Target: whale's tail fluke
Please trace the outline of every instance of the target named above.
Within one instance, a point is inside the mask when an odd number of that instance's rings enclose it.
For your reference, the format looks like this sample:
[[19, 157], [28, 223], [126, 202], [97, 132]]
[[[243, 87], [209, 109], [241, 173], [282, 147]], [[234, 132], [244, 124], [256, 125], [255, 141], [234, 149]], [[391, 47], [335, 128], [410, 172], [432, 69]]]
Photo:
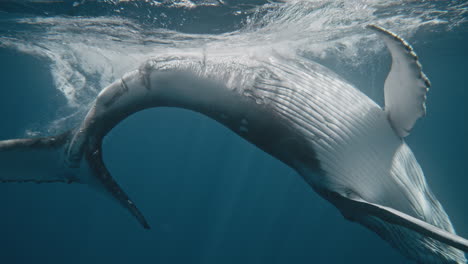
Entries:
[[37, 183], [58, 182], [64, 182], [68, 183], [79, 182], [79, 179], [74, 176], [63, 164], [63, 158], [65, 146], [69, 140], [71, 135], [71, 130], [57, 136], [37, 138], [13, 139], [0, 141], [0, 182], [33, 182]]
[[4, 140], [0, 142], [0, 182], [12, 183], [17, 182], [49, 183], [53, 182], [74, 183], [88, 184], [92, 187], [108, 194], [116, 200], [134, 216], [135, 216], [145, 229], [149, 229], [149, 225], [141, 213], [123, 190], [119, 186], [110, 174], [104, 164], [102, 157], [101, 141], [93, 144], [87, 144], [83, 152], [83, 158], [80, 163], [80, 166], [72, 167], [66, 162], [67, 158], [66, 153], [69, 145], [74, 135], [73, 129], [57, 136], [33, 138]]

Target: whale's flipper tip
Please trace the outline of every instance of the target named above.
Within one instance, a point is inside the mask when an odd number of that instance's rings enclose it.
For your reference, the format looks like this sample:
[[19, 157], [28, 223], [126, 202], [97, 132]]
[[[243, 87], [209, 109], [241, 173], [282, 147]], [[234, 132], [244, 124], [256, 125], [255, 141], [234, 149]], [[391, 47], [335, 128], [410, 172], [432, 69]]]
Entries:
[[115, 199], [134, 216], [145, 229], [150, 229], [150, 226], [141, 212], [134, 203], [123, 190], [114, 179], [109, 172], [104, 164], [102, 156], [102, 152], [100, 144], [90, 148], [85, 152], [85, 158], [89, 165], [91, 172], [95, 178], [98, 182], [97, 183], [101, 187]]
[[423, 72], [419, 59], [410, 44], [401, 37], [394, 33], [382, 27], [372, 24], [365, 26], [378, 34], [384, 41], [391, 54], [392, 60], [392, 64], [391, 69], [385, 81], [384, 89], [385, 99], [385, 110], [387, 113], [391, 124], [397, 134], [401, 137], [405, 137], [409, 134], [415, 123], [418, 119], [426, 114], [426, 95], [431, 85], [430, 81]]

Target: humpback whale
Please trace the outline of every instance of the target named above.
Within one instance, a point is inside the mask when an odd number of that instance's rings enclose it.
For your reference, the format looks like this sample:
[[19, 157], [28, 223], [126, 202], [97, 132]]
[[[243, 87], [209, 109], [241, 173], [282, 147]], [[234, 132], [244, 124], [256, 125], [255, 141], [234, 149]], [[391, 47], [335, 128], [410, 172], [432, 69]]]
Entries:
[[147, 229], [149, 224], [133, 202], [116, 182], [103, 162], [102, 139], [123, 119], [141, 110], [153, 107], [177, 107], [199, 112], [217, 121], [262, 150], [294, 169], [314, 190], [338, 209], [346, 219], [359, 223], [373, 231], [408, 258], [420, 263], [466, 263], [464, 252], [468, 252], [468, 241], [457, 235], [442, 206], [428, 187], [422, 170], [404, 138], [409, 135], [417, 120], [426, 114], [426, 94], [431, 84], [423, 72], [418, 58], [412, 47], [401, 37], [377, 25], [367, 26], [382, 38], [391, 54], [392, 65], [384, 84], [385, 107], [381, 107], [359, 90], [326, 67], [296, 55], [285, 56], [273, 51], [264, 51], [248, 54], [232, 52], [213, 52], [208, 56], [181, 51], [150, 58], [137, 69], [128, 73], [102, 90], [92, 104], [83, 121], [75, 128], [57, 136], [6, 140], [0, 142], [0, 182], [61, 182], [86, 184], [107, 194], [129, 211]]

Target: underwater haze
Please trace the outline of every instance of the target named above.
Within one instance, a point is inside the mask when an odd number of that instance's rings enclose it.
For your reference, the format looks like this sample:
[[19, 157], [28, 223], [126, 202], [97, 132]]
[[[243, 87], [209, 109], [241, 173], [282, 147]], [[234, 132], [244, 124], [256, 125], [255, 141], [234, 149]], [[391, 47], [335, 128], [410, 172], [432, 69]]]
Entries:
[[[444, 207], [459, 235], [468, 238], [468, 115], [468, 1], [456, 1], [308, 0], [196, 0], [164, 1], [142, 0], [58, 0], [0, 0], [0, 140], [53, 135], [77, 126], [99, 91], [150, 57], [180, 50], [198, 51], [209, 56], [210, 52], [274, 50], [283, 54], [297, 54], [322, 64], [339, 74], [378, 103], [383, 106], [383, 85], [391, 63], [391, 58], [383, 43], [366, 25], [377, 24], [397, 33], [412, 44], [432, 85], [427, 98], [427, 115], [418, 122], [407, 141], [423, 170], [430, 187]], [[337, 209], [317, 195], [295, 171], [268, 155], [216, 122], [198, 113], [172, 108], [157, 108], [139, 112], [119, 124], [105, 139], [103, 149], [105, 162], [109, 170], [145, 215], [152, 229], [146, 230], [124, 209], [107, 197], [84, 185], [64, 184], [0, 183], [0, 264], [45, 263], [49, 264], [198, 263], [208, 264], [317, 263], [412, 263], [372, 232], [362, 226], [345, 220]]]

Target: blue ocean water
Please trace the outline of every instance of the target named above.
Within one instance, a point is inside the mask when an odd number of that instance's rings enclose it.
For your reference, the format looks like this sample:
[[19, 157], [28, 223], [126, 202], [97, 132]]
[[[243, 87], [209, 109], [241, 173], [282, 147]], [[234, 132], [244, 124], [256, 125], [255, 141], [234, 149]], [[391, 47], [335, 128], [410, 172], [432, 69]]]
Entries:
[[[383, 83], [390, 64], [389, 55], [376, 37], [362, 27], [369, 23], [378, 23], [404, 36], [414, 47], [432, 84], [427, 103], [428, 113], [417, 125], [407, 141], [422, 167], [431, 188], [443, 205], [460, 236], [468, 237], [467, 174], [468, 140], [467, 133], [468, 13], [465, 1], [437, 1], [399, 5], [380, 1], [357, 1], [352, 4], [344, 1], [244, 1], [0, 1], [0, 112], [2, 117], [0, 140], [54, 134], [76, 125], [91, 101], [101, 89], [148, 56], [178, 49], [242, 48], [246, 46], [261, 45], [298, 52], [322, 63], [342, 75], [379, 103], [383, 105]], [[376, 235], [363, 227], [345, 220], [335, 208], [312, 191], [294, 171], [208, 118], [186, 110], [159, 108], [144, 111], [130, 117], [120, 124], [104, 139], [104, 158], [109, 170], [147, 217], [152, 230], [142, 229], [132, 216], [107, 197], [83, 185], [65, 184], [0, 184], [0, 263], [369, 263], [411, 263]]]

